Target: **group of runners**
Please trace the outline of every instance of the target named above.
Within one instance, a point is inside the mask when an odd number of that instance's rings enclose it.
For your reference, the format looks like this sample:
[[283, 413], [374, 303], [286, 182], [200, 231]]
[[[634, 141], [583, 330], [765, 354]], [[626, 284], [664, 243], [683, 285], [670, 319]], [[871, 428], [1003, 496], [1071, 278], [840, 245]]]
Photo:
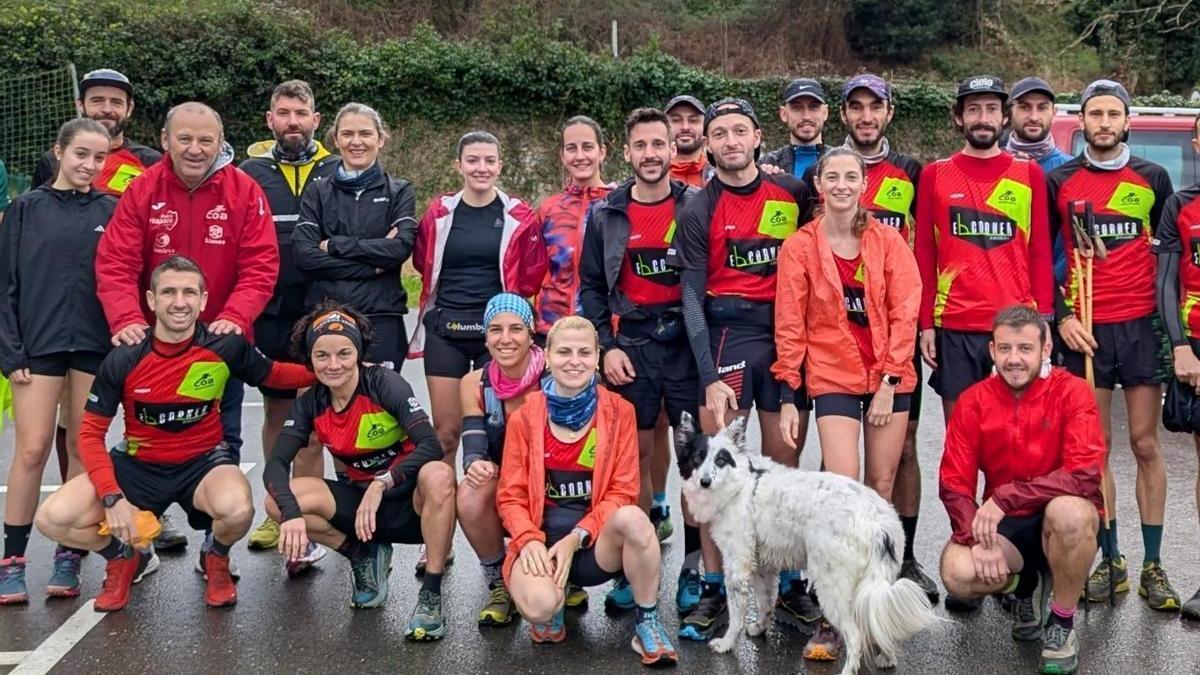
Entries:
[[[1083, 91], [1079, 120], [1088, 144], [1076, 159], [1059, 152], [1049, 135], [1055, 92], [1037, 77], [1007, 87], [985, 74], [962, 81], [951, 112], [964, 148], [925, 167], [892, 147], [886, 134], [896, 109], [889, 82], [867, 73], [846, 81], [837, 110], [849, 134], [840, 145], [823, 139], [830, 105], [820, 82], [801, 77], [786, 86], [778, 111], [790, 144], [766, 153], [759, 118], [748, 101], [728, 97], [707, 105], [687, 94], [627, 115], [621, 146], [634, 177], [617, 185], [601, 177], [610, 142], [598, 123], [580, 115], [564, 122], [558, 148], [567, 186], [535, 207], [500, 189], [502, 143], [486, 130], [463, 134], [453, 152], [462, 190], [435, 197], [418, 217], [414, 187], [382, 168], [389, 131], [372, 107], [349, 102], [336, 113], [323, 146], [314, 92], [299, 79], [276, 86], [265, 118], [274, 138], [252, 145], [238, 168], [217, 112], [197, 101], [179, 104], [166, 115], [158, 152], [124, 137], [137, 98], [128, 77], [98, 69], [80, 82], [79, 119], [67, 121], [38, 168], [34, 189], [12, 201], [0, 226], [0, 369], [12, 384], [16, 445], [6, 495], [0, 605], [28, 602], [25, 550], [34, 527], [57, 544], [47, 595], [77, 597], [83, 556], [97, 552], [108, 564], [96, 610], [120, 610], [132, 585], [159, 566], [155, 551], [188, 544], [163, 512], [175, 502], [205, 536], [197, 562], [212, 607], [237, 602], [230, 548], [249, 533], [249, 547], [281, 551], [289, 575], [300, 574], [332, 549], [350, 560], [354, 607], [378, 607], [387, 599], [393, 544], [420, 544], [421, 589], [405, 636], [418, 641], [444, 637], [441, 584], [459, 525], [482, 565], [480, 625], [507, 625], [520, 613], [537, 643], [564, 640], [564, 610], [587, 606], [587, 587], [613, 582], [604, 604], [636, 613], [633, 646], [647, 665], [679, 658], [658, 613], [661, 547], [682, 520], [684, 559], [677, 583], [678, 638], [707, 640], [728, 612], [720, 552], [686, 510], [674, 518], [665, 490], [671, 463], [669, 431], [687, 411], [710, 433], [755, 409], [765, 456], [796, 467], [814, 416], [823, 469], [862, 479], [895, 506], [906, 534], [902, 571], [937, 603], [940, 589], [913, 555], [922, 491], [915, 441], [925, 369], [948, 422], [938, 485], [954, 530], [939, 566], [949, 609], [968, 610], [993, 593], [1012, 605], [1014, 639], [1043, 641], [1042, 670], [1072, 673], [1079, 663], [1074, 607], [1131, 587], [1117, 536], [1112, 475], [1105, 470], [1114, 389], [1126, 395], [1144, 551], [1138, 589], [1150, 607], [1200, 617], [1200, 593], [1182, 604], [1160, 561], [1166, 477], [1158, 441], [1162, 383], [1171, 373], [1199, 391], [1200, 262], [1190, 241], [1197, 188], [1174, 192], [1164, 168], [1128, 153], [1129, 95], [1118, 82], [1099, 80]], [[780, 574], [777, 617], [804, 630], [806, 659], [837, 660], [841, 642], [800, 569]], [[263, 391], [266, 516], [253, 531], [254, 498], [241, 470], [241, 404], [246, 383]], [[402, 266], [410, 260], [422, 278], [418, 320], [410, 338]], [[41, 474], [56, 444], [64, 484], [38, 507]], [[430, 413], [400, 372], [405, 359], [423, 359]], [[108, 449], [104, 437], [119, 409], [124, 409], [124, 440]], [[334, 460], [335, 479], [325, 479], [324, 448]], [[985, 477], [984, 504], [975, 501], [979, 471]]]

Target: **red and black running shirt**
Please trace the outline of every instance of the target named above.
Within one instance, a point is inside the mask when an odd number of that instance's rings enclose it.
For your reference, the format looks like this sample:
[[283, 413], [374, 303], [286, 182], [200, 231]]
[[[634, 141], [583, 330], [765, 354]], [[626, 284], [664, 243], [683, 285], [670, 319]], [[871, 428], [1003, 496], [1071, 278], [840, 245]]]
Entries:
[[1142, 318], [1155, 312], [1155, 261], [1151, 251], [1151, 240], [1159, 223], [1164, 205], [1173, 192], [1169, 175], [1161, 165], [1133, 156], [1125, 166], [1117, 170], [1104, 170], [1094, 167], [1080, 156], [1050, 172], [1047, 179], [1052, 226], [1062, 237], [1068, 268], [1065, 294], [1055, 310], [1058, 320], [1079, 312], [1081, 275], [1074, 258], [1076, 246], [1073, 222], [1085, 220], [1089, 205], [1094, 230], [1104, 244], [1106, 255], [1103, 259], [1098, 255], [1093, 258], [1093, 320], [1097, 323], [1115, 323]]
[[760, 172], [748, 185], [737, 187], [726, 186], [716, 176], [687, 202], [681, 214], [675, 244], [667, 254], [672, 265], [682, 270], [703, 270], [707, 272], [706, 293], [709, 297], [734, 296], [757, 302], [774, 302], [778, 253], [784, 239], [811, 218], [812, 195], [802, 180], [786, 175], [766, 175]]
[[860, 199], [860, 204], [867, 209], [881, 222], [898, 230], [912, 248], [914, 241], [913, 225], [915, 217], [917, 188], [922, 167], [916, 160], [891, 150], [883, 160], [866, 167], [867, 186]]
[[1177, 276], [1169, 275], [1160, 279], [1160, 283], [1178, 283], [1178, 308], [1160, 307], [1164, 323], [1173, 346], [1187, 345], [1187, 338], [1200, 338], [1200, 183], [1174, 193], [1165, 203], [1152, 244], [1153, 253], [1178, 253], [1180, 258]]
[[264, 481], [285, 519], [299, 517], [301, 513], [289, 486], [290, 465], [297, 452], [306, 445], [312, 432], [333, 457], [345, 464], [350, 480], [364, 484], [385, 471], [390, 473], [395, 485], [388, 493], [388, 498], [409, 493], [416, 487], [419, 470], [428, 462], [442, 460], [443, 451], [427, 415], [408, 382], [400, 374], [381, 366], [364, 366], [359, 368], [359, 383], [346, 408], [336, 410], [329, 387], [317, 385], [299, 397], [282, 429], [281, 437], [264, 472]]
[[564, 442], [555, 437], [547, 424], [544, 434], [545, 453], [544, 460], [546, 487], [542, 529], [551, 541], [569, 534], [590, 509], [592, 501], [596, 446], [596, 431], [594, 427], [584, 436], [572, 442]]
[[627, 208], [627, 216], [630, 223], [630, 231], [624, 263], [617, 279], [617, 287], [636, 307], [652, 309], [678, 307], [681, 303], [680, 273], [668, 264], [666, 256], [676, 230], [675, 208], [676, 202], [673, 194], [658, 202], [645, 204], [631, 199]]
[[872, 340], [871, 328], [869, 324], [865, 296], [865, 270], [860, 252], [852, 261], [833, 254], [842, 287], [849, 328], [868, 372], [876, 360]]
[[935, 327], [967, 332], [990, 332], [996, 312], [1014, 304], [1036, 306], [1043, 315], [1053, 312], [1052, 266], [1045, 178], [1038, 164], [1003, 153], [983, 160], [960, 153], [928, 165], [921, 172], [916, 221], [915, 252], [923, 284], [919, 329]]
[[100, 496], [119, 491], [105, 444], [106, 432], [119, 407], [123, 407], [125, 427], [123, 451], [136, 460], [154, 464], [179, 465], [209, 452], [223, 442], [224, 431], [220, 419], [220, 399], [227, 383], [233, 377], [252, 386], [264, 385], [284, 390], [311, 386], [315, 381], [311, 372], [303, 366], [270, 361], [238, 334], [214, 335], [199, 323], [190, 341], [173, 345], [151, 337], [134, 346], [118, 346], [109, 353], [98, 370], [86, 404], [80, 432], [80, 456]]

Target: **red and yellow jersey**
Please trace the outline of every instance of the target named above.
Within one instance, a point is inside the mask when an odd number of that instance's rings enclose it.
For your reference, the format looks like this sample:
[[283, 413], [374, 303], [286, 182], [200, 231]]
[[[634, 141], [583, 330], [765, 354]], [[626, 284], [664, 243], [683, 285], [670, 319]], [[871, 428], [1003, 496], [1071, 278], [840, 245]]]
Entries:
[[1060, 235], [1065, 249], [1068, 271], [1063, 308], [1058, 309], [1063, 318], [1070, 313], [1078, 315], [1080, 304], [1080, 271], [1075, 262], [1076, 243], [1073, 225], [1076, 221], [1085, 222], [1090, 212], [1091, 226], [1104, 244], [1106, 257], [1095, 256], [1093, 260], [1093, 321], [1097, 323], [1116, 323], [1140, 318], [1155, 312], [1155, 261], [1151, 251], [1151, 240], [1158, 225], [1164, 205], [1173, 192], [1169, 175], [1162, 166], [1133, 156], [1123, 168], [1116, 170], [1101, 170], [1078, 157], [1049, 173], [1047, 181], [1051, 210], [1051, 224]]
[[676, 226], [675, 214], [676, 200], [672, 194], [655, 204], [645, 204], [631, 200], [627, 209], [630, 231], [623, 264], [617, 279], [617, 287], [638, 308], [678, 307], [681, 303], [680, 273], [666, 262], [666, 253], [674, 237]]
[[1178, 310], [1184, 335], [1188, 338], [1200, 338], [1200, 183], [1176, 192], [1166, 201], [1153, 242], [1153, 253], [1175, 252], [1180, 254], [1180, 268], [1178, 273], [1179, 293], [1179, 305]]
[[877, 220], [898, 230], [911, 247], [914, 242], [913, 224], [915, 219], [917, 187], [922, 166], [914, 159], [892, 151], [882, 160], [866, 167], [867, 186], [860, 199], [860, 204], [869, 210]]
[[1045, 180], [1038, 164], [1002, 153], [984, 160], [959, 153], [926, 166], [921, 173], [917, 208], [915, 253], [922, 276], [923, 298], [918, 327], [925, 329], [935, 327], [971, 332], [990, 332], [997, 311], [1015, 304], [1036, 306], [1044, 315], [1053, 311], [1052, 268]]

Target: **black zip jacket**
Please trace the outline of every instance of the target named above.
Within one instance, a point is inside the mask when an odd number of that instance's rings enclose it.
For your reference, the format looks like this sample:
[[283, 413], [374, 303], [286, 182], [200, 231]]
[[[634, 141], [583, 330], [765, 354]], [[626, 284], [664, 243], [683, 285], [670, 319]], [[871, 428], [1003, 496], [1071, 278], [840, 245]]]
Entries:
[[[780, 168], [788, 175], [792, 175], [795, 159], [793, 147], [790, 143], [769, 152], [763, 154], [758, 162], [760, 164], [768, 164]], [[822, 156], [829, 147], [824, 144], [818, 144], [818, 156]], [[802, 176], [797, 176], [797, 178], [805, 178]], [[806, 184], [811, 182], [807, 179]]]
[[8, 209], [0, 234], [0, 369], [6, 377], [16, 370], [28, 367], [29, 358], [70, 351], [108, 352], [111, 348], [108, 325], [96, 294], [95, 261], [96, 247], [117, 204], [117, 199], [94, 188], [87, 193], [55, 190], [46, 184], [18, 197]]
[[[349, 304], [365, 314], [401, 315], [407, 312], [407, 295], [402, 284], [400, 270], [405, 261], [411, 256], [417, 228], [415, 216], [415, 190], [409, 182], [382, 174], [379, 179], [359, 194], [340, 187], [333, 178], [313, 184], [302, 196], [299, 221], [292, 234], [296, 265], [313, 279], [306, 299], [309, 307], [327, 298]], [[385, 236], [393, 227], [399, 230], [398, 236], [389, 239]], [[320, 243], [327, 240], [327, 251], [321, 251]]]
[[[625, 257], [631, 230], [628, 212], [634, 180], [629, 180], [592, 206], [586, 219], [584, 239], [579, 266], [580, 280], [580, 297], [583, 313], [596, 327], [601, 347], [607, 349], [615, 345], [611, 319], [614, 314], [622, 317], [632, 315], [636, 318], [650, 318], [616, 287]], [[700, 190], [677, 181], [671, 181], [671, 195], [674, 200], [677, 221], [687, 197]]]
[[239, 166], [262, 187], [270, 206], [279, 246], [280, 264], [274, 294], [262, 313], [263, 316], [292, 316], [303, 314], [307, 309], [306, 302], [309, 280], [296, 261], [292, 241], [292, 233], [300, 217], [302, 195], [310, 185], [332, 178], [341, 160], [339, 156], [331, 154], [318, 143], [316, 154], [305, 164], [290, 164], [277, 161], [271, 152], [274, 142], [260, 142], [249, 148], [250, 157]]

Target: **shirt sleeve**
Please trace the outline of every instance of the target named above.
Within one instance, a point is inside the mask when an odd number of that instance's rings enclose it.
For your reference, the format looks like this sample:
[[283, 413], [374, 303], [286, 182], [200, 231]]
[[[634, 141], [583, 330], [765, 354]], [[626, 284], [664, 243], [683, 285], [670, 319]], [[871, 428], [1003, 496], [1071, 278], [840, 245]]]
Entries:
[[922, 330], [934, 327], [934, 304], [937, 287], [937, 252], [935, 235], [936, 203], [934, 188], [936, 183], [937, 163], [932, 163], [925, 166], [920, 175], [920, 184], [924, 186], [917, 194], [917, 207], [915, 217], [915, 236], [914, 250], [920, 274], [922, 289], [922, 299], [918, 322], [918, 328]]
[[947, 426], [939, 479], [939, 496], [948, 514], [952, 531], [951, 542], [968, 546], [974, 544], [971, 526], [978, 507], [976, 496], [978, 484], [980, 441], [979, 411], [976, 405], [977, 393], [969, 389], [960, 399]]
[[388, 212], [388, 233], [394, 227], [397, 231], [397, 236], [368, 239], [340, 235], [330, 236], [328, 246], [330, 255], [365, 264], [374, 268], [389, 270], [398, 270], [412, 254], [417, 230], [417, 222], [415, 218], [415, 191], [407, 181], [396, 181], [399, 187], [391, 195]]
[[231, 321], [248, 333], [272, 297], [279, 270], [280, 259], [276, 232], [271, 211], [261, 187], [250, 178], [242, 174], [248, 184], [245, 208], [245, 220], [237, 251], [237, 278], [235, 286], [218, 318]]
[[1045, 177], [1040, 167], [1034, 162], [1029, 162], [1032, 195], [1031, 206], [1031, 224], [1029, 246], [1030, 288], [1039, 312], [1045, 316], [1054, 314], [1053, 265], [1049, 219], [1049, 207]]
[[315, 390], [310, 390], [296, 399], [278, 437], [270, 457], [263, 470], [263, 481], [268, 493], [275, 502], [284, 521], [303, 516], [298, 503], [290, 487], [291, 466], [300, 449], [307, 445], [310, 437], [315, 407]]
[[1172, 347], [1185, 346], [1189, 344], [1187, 339], [1180, 310], [1180, 270], [1182, 262], [1182, 249], [1178, 223], [1178, 216], [1182, 199], [1178, 193], [1170, 197], [1164, 206], [1152, 243], [1152, 252], [1156, 253], [1156, 297], [1157, 307]]
[[280, 389], [297, 389], [312, 386], [316, 382], [314, 374], [303, 365], [274, 361], [264, 355], [241, 335], [228, 334], [218, 338], [214, 347], [226, 362], [234, 375], [251, 386], [265, 386]]
[[18, 271], [21, 236], [25, 210], [20, 201], [11, 211], [0, 229], [0, 369], [6, 377], [10, 377], [13, 371], [28, 367], [28, 363], [19, 326], [18, 301], [20, 292]]
[[95, 262], [97, 294], [113, 334], [133, 324], [148, 325], [143, 309], [144, 297], [139, 288], [145, 265], [143, 254], [147, 228], [144, 209], [148, 210], [149, 205], [141, 187], [145, 181], [135, 181], [121, 198], [97, 246]]

